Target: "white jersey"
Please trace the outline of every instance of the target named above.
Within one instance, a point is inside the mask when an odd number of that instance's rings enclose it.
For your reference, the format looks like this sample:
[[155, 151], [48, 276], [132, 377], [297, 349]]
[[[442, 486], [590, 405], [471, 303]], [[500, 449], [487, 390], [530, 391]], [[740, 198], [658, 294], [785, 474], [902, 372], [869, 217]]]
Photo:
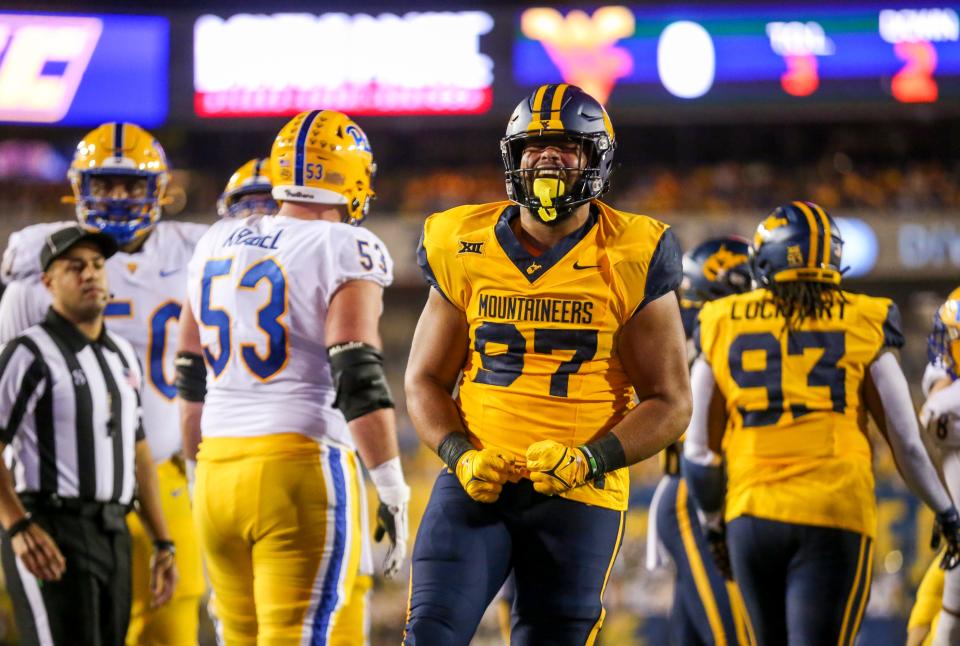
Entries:
[[[180, 450], [182, 444], [176, 398], [174, 359], [177, 342], [177, 324], [186, 293], [187, 265], [197, 241], [207, 229], [207, 225], [170, 221], [160, 221], [137, 253], [118, 252], [107, 261], [108, 287], [112, 295], [106, 310], [106, 324], [110, 331], [128, 340], [134, 348], [145, 374], [142, 396], [144, 429], [154, 460], [159, 463], [167, 460]], [[5, 280], [11, 280], [0, 302], [0, 343], [5, 343], [43, 319], [51, 301], [50, 295], [40, 281], [39, 253], [45, 236], [74, 222], [30, 226], [12, 235], [4, 255], [2, 274]]]
[[207, 370], [207, 390], [201, 421], [202, 436], [248, 437], [282, 433], [299, 433], [320, 441], [329, 441], [355, 447], [343, 416], [334, 406], [335, 390], [327, 359], [324, 324], [330, 300], [344, 282], [365, 279], [386, 287], [393, 281], [393, 263], [383, 242], [368, 229], [326, 221], [298, 219], [279, 215], [220, 220], [200, 240], [189, 266], [188, 299], [198, 324]]
[[[920, 412], [921, 425], [931, 434], [931, 439], [939, 446], [956, 450], [960, 448], [960, 380], [954, 380], [950, 385], [929, 395]], [[943, 376], [948, 376], [945, 371]]]

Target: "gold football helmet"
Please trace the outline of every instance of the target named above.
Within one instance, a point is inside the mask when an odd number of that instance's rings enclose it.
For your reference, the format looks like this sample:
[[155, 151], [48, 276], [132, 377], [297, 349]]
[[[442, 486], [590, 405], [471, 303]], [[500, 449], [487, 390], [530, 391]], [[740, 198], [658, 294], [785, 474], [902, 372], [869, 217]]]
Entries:
[[269, 158], [255, 158], [248, 161], [235, 171], [230, 178], [217, 204], [218, 214], [222, 217], [244, 218], [253, 215], [271, 215], [277, 213], [278, 205], [271, 195], [272, 187]]
[[[163, 148], [151, 134], [135, 124], [110, 121], [88, 133], [78, 144], [68, 175], [73, 195], [64, 199], [75, 204], [77, 217], [83, 227], [109, 234], [122, 246], [146, 234], [160, 218], [169, 179], [169, 169]], [[129, 180], [123, 190], [103, 190], [104, 180], [109, 180], [107, 186], [116, 185], [117, 177]]]
[[281, 129], [273, 144], [270, 160], [273, 183], [273, 196], [278, 202], [289, 201], [323, 204], [345, 205], [349, 222], [356, 224], [364, 218], [375, 195], [371, 185], [376, 168], [368, 139], [360, 127], [343, 113], [330, 110], [316, 110], [298, 114]]
[[944, 303], [939, 307], [934, 317], [933, 329], [928, 338], [927, 353], [930, 362], [947, 370], [954, 379], [958, 378], [958, 365], [960, 365], [960, 286], [951, 292]]

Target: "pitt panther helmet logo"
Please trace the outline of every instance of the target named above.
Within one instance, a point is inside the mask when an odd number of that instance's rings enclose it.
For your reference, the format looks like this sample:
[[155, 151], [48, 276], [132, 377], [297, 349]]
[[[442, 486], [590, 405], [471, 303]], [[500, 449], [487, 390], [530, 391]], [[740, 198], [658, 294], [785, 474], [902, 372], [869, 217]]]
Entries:
[[472, 242], [461, 240], [459, 240], [460, 247], [457, 253], [459, 255], [468, 253], [482, 255], [483, 241], [476, 242]]
[[371, 148], [364, 132], [356, 125], [350, 125], [345, 128], [345, 133], [353, 139], [358, 150], [370, 152]]
[[714, 281], [723, 276], [724, 273], [731, 268], [748, 262], [748, 257], [742, 254], [738, 254], [727, 249], [725, 245], [721, 245], [719, 249], [706, 260], [703, 265], [703, 274], [709, 280]]

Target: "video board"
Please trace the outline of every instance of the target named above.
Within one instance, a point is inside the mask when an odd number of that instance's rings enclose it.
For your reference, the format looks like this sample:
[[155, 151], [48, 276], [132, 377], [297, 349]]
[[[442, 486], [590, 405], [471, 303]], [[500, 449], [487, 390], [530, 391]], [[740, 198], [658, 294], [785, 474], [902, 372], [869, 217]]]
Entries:
[[164, 122], [168, 109], [169, 21], [164, 17], [121, 15], [88, 15], [0, 12], [0, 122], [37, 123], [64, 125], [95, 125], [108, 120], [128, 120], [147, 126], [156, 126]]

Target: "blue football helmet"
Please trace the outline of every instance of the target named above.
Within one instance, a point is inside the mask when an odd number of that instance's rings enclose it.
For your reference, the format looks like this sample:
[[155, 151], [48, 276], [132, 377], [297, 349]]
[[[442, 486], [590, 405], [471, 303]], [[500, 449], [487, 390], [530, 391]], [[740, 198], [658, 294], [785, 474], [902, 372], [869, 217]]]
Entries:
[[[514, 110], [500, 145], [505, 170], [507, 194], [510, 200], [528, 209], [543, 222], [551, 225], [562, 221], [578, 205], [597, 198], [608, 190], [616, 143], [613, 127], [608, 115], [601, 103], [576, 86], [562, 83], [542, 85], [522, 101]], [[581, 162], [579, 168], [560, 168], [556, 178], [538, 177], [537, 169], [521, 169], [524, 148], [533, 140], [579, 144]]]
[[749, 291], [753, 287], [749, 261], [750, 246], [748, 240], [739, 236], [729, 235], [708, 239], [683, 255], [682, 261], [683, 277], [680, 302], [682, 319], [687, 337], [691, 336], [700, 309], [704, 303], [727, 295]]
[[843, 242], [835, 222], [823, 208], [811, 202], [795, 201], [778, 207], [761, 222], [755, 233], [751, 250], [751, 266], [755, 280], [761, 286], [767, 287], [774, 283], [800, 281], [839, 285], [843, 272], [840, 267]]

